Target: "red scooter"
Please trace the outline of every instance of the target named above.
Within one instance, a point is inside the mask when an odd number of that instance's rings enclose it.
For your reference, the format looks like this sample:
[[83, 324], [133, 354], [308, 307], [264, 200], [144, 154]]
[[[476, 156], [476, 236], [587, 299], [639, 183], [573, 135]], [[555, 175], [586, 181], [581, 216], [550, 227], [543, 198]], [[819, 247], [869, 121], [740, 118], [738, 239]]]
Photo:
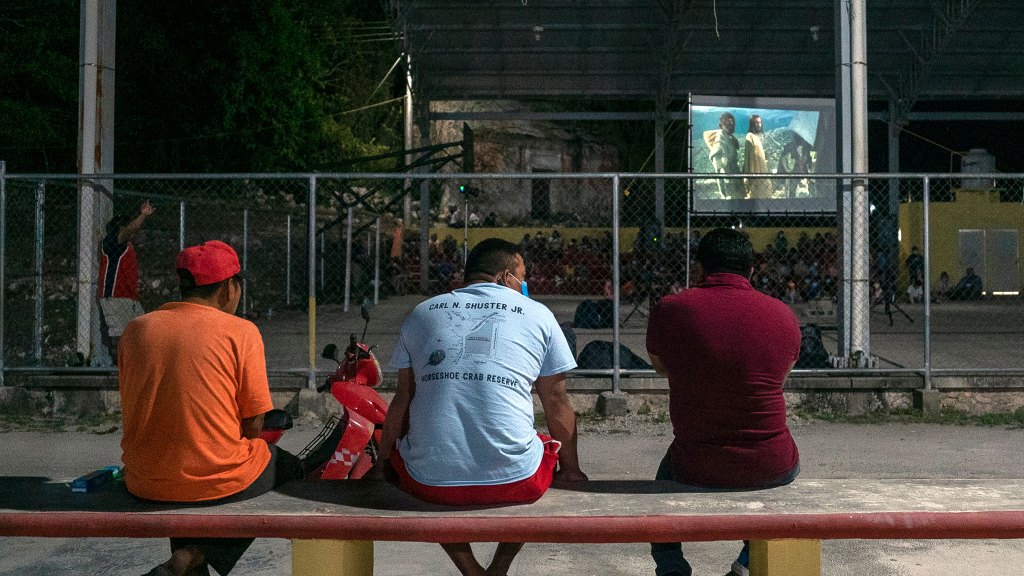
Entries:
[[[373, 389], [383, 381], [381, 368], [372, 351], [373, 347], [363, 342], [370, 317], [370, 303], [365, 299], [360, 309], [364, 322], [363, 335], [358, 341], [353, 333], [343, 356], [339, 358], [337, 346], [332, 343], [325, 346], [320, 356], [337, 362], [337, 369], [325, 382], [317, 387], [318, 392], [330, 391], [342, 407], [341, 413], [331, 418], [320, 432], [298, 455], [302, 458], [318, 449], [338, 427], [343, 427], [344, 432], [331, 457], [326, 463], [307, 475], [307, 477], [326, 479], [358, 479], [366, 475], [377, 463], [382, 428], [389, 404]], [[273, 410], [265, 416], [262, 437], [269, 443], [275, 443], [286, 429], [292, 428], [291, 417], [282, 410]]]

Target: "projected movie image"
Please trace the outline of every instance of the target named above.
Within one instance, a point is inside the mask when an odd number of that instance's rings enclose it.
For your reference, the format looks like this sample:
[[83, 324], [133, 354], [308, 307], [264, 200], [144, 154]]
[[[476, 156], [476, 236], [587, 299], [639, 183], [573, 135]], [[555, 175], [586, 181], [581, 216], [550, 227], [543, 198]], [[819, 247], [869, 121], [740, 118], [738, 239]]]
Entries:
[[[835, 210], [835, 184], [833, 180], [810, 178], [807, 174], [835, 172], [835, 138], [834, 105], [830, 100], [800, 99], [693, 97], [691, 103], [691, 165], [693, 173], [717, 175], [694, 181], [694, 210], [701, 212], [826, 212]], [[763, 178], [728, 177], [727, 174], [772, 174]]]

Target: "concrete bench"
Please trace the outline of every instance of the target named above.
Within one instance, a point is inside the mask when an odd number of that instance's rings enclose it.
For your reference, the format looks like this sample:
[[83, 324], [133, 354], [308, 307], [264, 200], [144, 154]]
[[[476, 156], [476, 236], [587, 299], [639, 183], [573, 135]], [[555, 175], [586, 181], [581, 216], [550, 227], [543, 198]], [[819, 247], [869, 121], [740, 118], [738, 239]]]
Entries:
[[756, 576], [808, 576], [820, 574], [820, 541], [834, 539], [1024, 539], [1024, 480], [827, 480], [801, 479], [788, 486], [769, 490], [720, 493], [687, 493], [670, 482], [597, 480], [577, 487], [553, 488], [537, 503], [516, 506], [453, 508], [423, 504], [382, 481], [297, 482], [275, 492], [244, 502], [217, 506], [155, 505], [137, 502], [118, 483], [87, 494], [73, 494], [67, 485], [42, 478], [0, 478], [0, 536], [31, 537], [104, 537], [153, 538], [193, 536], [284, 538], [293, 541], [293, 575], [371, 576], [373, 568], [373, 541], [448, 542], [520, 541], [554, 543], [629, 543], [633, 542], [751, 540], [751, 575]]

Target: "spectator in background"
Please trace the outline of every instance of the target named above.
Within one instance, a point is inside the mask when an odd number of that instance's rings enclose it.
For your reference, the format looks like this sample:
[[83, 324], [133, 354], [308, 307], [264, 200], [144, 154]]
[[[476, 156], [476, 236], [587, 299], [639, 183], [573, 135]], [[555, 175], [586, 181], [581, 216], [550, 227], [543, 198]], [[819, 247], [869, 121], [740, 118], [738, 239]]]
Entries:
[[905, 263], [908, 275], [911, 283], [916, 280], [923, 280], [924, 270], [924, 261], [923, 257], [919, 252], [917, 246], [912, 246], [910, 255], [906, 259]]
[[950, 300], [977, 300], [982, 298], [983, 293], [982, 278], [977, 275], [972, 267], [967, 267], [965, 274], [958, 282], [949, 295]]
[[950, 276], [946, 271], [942, 271], [939, 276], [935, 284], [932, 288], [932, 295], [933, 301], [938, 302], [942, 298], [948, 297], [948, 293], [950, 288]]
[[923, 303], [923, 290], [922, 281], [915, 277], [907, 289], [908, 301], [911, 303]]
[[130, 220], [123, 216], [113, 218], [107, 223], [105, 236], [101, 242], [98, 285], [98, 297], [102, 320], [101, 334], [105, 350], [99, 350], [92, 360], [93, 365], [109, 365], [112, 359], [115, 364], [120, 338], [128, 322], [144, 313], [138, 299], [138, 268], [135, 250], [131, 241], [141, 229], [146, 219], [155, 212], [155, 207], [146, 199], [140, 206], [138, 214]]
[[783, 230], [779, 230], [775, 237], [773, 249], [781, 257], [788, 253], [789, 243], [785, 233]]

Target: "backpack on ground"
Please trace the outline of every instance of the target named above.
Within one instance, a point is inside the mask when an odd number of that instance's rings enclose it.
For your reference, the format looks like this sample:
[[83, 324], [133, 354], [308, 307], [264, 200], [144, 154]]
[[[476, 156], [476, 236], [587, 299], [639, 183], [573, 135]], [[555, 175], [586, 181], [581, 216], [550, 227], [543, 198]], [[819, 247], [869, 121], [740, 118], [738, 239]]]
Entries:
[[599, 300], [584, 300], [577, 306], [572, 324], [577, 328], [588, 329], [603, 329], [612, 327], [613, 307], [613, 301], [609, 299]]
[[[596, 340], [588, 343], [580, 353], [577, 361], [579, 369], [609, 369], [613, 367], [613, 356], [614, 346], [613, 342]], [[620, 365], [622, 369], [650, 369], [653, 367], [643, 359], [635, 354], [625, 345], [620, 344]]]
[[820, 328], [817, 324], [810, 323], [801, 326], [801, 339], [799, 356], [795, 364], [794, 368], [829, 368], [829, 355], [823, 343]]

